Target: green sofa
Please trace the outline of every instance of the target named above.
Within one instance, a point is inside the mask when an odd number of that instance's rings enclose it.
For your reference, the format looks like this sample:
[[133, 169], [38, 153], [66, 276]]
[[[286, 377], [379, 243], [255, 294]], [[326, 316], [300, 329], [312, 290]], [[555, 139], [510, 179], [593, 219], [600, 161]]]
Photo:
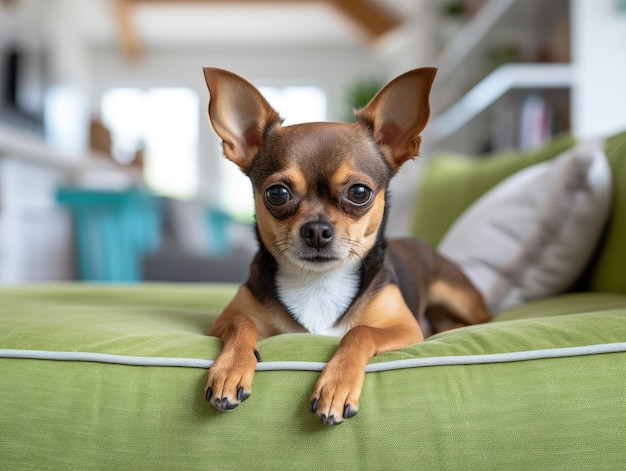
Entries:
[[[338, 344], [337, 338], [303, 334], [278, 336], [259, 342], [263, 361], [255, 375], [252, 397], [233, 412], [215, 412], [201, 395], [207, 368], [220, 350], [221, 342], [204, 334], [236, 288], [230, 285], [187, 285], [147, 284], [116, 286], [77, 284], [2, 288], [0, 298], [0, 469], [71, 469], [302, 469], [595, 470], [624, 469], [626, 462], [626, 133], [607, 139], [605, 148], [614, 181], [612, 210], [594, 254], [569, 292], [540, 298], [500, 312], [491, 323], [441, 333], [419, 344], [375, 357], [369, 365], [358, 415], [338, 427], [324, 427], [310, 411], [309, 398], [317, 375]], [[417, 198], [415, 231], [437, 245], [452, 222], [476, 199], [501, 180], [524, 167], [551, 158], [574, 143], [565, 136], [537, 152], [464, 161], [451, 172], [448, 159], [435, 159], [428, 167]]]

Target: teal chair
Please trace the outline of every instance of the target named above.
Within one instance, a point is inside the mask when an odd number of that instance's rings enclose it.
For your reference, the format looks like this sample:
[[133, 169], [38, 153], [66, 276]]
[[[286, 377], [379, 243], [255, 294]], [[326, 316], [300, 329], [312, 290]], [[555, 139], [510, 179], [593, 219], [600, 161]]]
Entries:
[[133, 189], [122, 191], [105, 191], [70, 188], [60, 188], [57, 193], [57, 201], [70, 209], [73, 217], [78, 277], [82, 281], [134, 282], [142, 280], [141, 259], [146, 253], [156, 250], [159, 244], [161, 223], [161, 208], [160, 199], [143, 190]]

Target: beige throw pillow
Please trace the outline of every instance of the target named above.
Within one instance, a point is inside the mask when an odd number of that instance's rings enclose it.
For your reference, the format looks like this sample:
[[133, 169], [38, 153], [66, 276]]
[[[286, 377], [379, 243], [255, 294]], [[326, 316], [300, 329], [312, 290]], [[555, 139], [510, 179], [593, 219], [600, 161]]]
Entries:
[[483, 295], [487, 304], [493, 313], [521, 304], [532, 299], [565, 291], [580, 275], [592, 254], [607, 219], [612, 195], [612, 184], [610, 168], [603, 151], [603, 141], [598, 139], [584, 142], [550, 160], [525, 169], [504, 180], [476, 201], [450, 228], [439, 245], [440, 251], [458, 264]]

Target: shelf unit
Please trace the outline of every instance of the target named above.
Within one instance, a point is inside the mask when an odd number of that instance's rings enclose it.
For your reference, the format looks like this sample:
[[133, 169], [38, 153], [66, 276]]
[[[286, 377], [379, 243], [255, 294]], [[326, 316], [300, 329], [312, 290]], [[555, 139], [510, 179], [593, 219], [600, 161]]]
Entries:
[[461, 64], [463, 61], [484, 39], [516, 2], [516, 0], [489, 0], [481, 8], [472, 19], [460, 32], [448, 47], [441, 53], [436, 62], [440, 70], [440, 79], [446, 79], [448, 75], [452, 74], [457, 66]]
[[[476, 153], [486, 150], [501, 150], [484, 145], [486, 141], [490, 142], [490, 126], [502, 107], [520, 106], [525, 96], [537, 93], [549, 101], [554, 93], [556, 103], [563, 103], [563, 91], [568, 94], [574, 83], [573, 69], [569, 61], [569, 37], [567, 37], [566, 51], [558, 60], [536, 62], [538, 52], [548, 41], [559, 21], [567, 27], [569, 23], [569, 0], [555, 0], [548, 2], [537, 0], [486, 0], [475, 14], [460, 29], [454, 38], [434, 60], [439, 72], [432, 95], [433, 117], [424, 134], [425, 143], [434, 148], [441, 148], [468, 153]], [[517, 54], [517, 61], [497, 66], [489, 57], [495, 47], [505, 48], [511, 44]], [[569, 116], [560, 121], [569, 124]], [[516, 103], [509, 99], [515, 95]], [[569, 114], [569, 107], [562, 113]]]
[[491, 106], [499, 99], [512, 90], [537, 89], [566, 89], [572, 87], [572, 69], [570, 64], [507, 64], [500, 67], [486, 77], [469, 91], [456, 103], [433, 119], [429, 125], [429, 137], [438, 141], [443, 141]]

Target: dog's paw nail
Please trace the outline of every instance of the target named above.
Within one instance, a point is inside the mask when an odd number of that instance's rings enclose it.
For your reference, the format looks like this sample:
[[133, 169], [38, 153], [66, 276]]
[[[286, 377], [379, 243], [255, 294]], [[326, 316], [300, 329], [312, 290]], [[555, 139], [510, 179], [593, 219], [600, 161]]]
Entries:
[[254, 354], [257, 360], [257, 362], [262, 362], [262, 359], [258, 350], [256, 350], [255, 349]]
[[241, 385], [237, 390], [237, 400], [241, 402], [242, 402], [249, 398], [250, 397], [250, 393], [249, 392], [245, 392], [243, 387]]
[[340, 420], [336, 419], [334, 415], [332, 415], [328, 417], [324, 414], [322, 414], [321, 419], [322, 423], [325, 425], [336, 425], [341, 424], [343, 420]]
[[346, 404], [344, 408], [344, 414], [343, 414], [346, 419], [354, 417], [357, 414], [358, 410], [359, 409], [352, 409], [350, 405], [348, 404]]
[[207, 401], [210, 401], [213, 392], [211, 387], [209, 387], [206, 391], [206, 392], [205, 396]]
[[311, 402], [311, 412], [314, 413], [315, 413], [319, 402], [319, 398], [314, 398]]
[[231, 410], [237, 407], [240, 403], [239, 401], [235, 402], [230, 402], [228, 398], [227, 397], [224, 397], [220, 398], [215, 398], [213, 402], [214, 407], [218, 410], [222, 411]]

